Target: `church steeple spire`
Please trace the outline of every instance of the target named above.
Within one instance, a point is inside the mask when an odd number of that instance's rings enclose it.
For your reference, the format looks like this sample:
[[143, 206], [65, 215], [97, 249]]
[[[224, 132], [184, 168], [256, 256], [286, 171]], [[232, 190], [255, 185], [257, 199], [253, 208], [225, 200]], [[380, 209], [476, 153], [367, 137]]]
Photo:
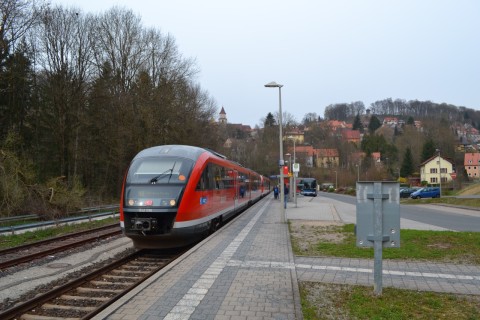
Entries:
[[227, 120], [226, 113], [223, 106], [222, 106], [221, 110], [219, 114], [219, 123], [227, 123]]

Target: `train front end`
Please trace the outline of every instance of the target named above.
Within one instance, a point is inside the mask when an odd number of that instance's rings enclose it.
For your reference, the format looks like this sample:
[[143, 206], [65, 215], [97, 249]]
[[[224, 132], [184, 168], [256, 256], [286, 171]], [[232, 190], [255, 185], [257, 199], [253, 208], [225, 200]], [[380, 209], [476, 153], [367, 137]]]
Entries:
[[120, 224], [125, 235], [132, 239], [136, 248], [163, 248], [183, 246], [195, 241], [194, 237], [187, 236], [174, 228], [179, 206], [182, 199], [194, 165], [197, 154], [186, 147], [178, 146], [163, 146], [147, 149], [139, 153], [133, 160], [126, 175], [121, 197], [120, 214]]

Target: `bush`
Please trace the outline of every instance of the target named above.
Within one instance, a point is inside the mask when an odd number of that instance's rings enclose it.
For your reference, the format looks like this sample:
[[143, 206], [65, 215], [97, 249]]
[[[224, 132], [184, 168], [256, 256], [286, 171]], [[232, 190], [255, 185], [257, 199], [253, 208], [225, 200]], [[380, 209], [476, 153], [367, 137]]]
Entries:
[[83, 201], [82, 199], [86, 191], [80, 183], [78, 178], [74, 176], [70, 187], [66, 178], [67, 177], [61, 176], [62, 177], [53, 178], [48, 181], [46, 185], [49, 191], [49, 197], [48, 201], [51, 208], [51, 218], [57, 218], [60, 216], [66, 216], [70, 212], [80, 209], [82, 205]]
[[9, 133], [0, 148], [0, 216], [6, 217], [17, 214], [33, 213], [43, 215], [50, 220], [67, 213], [80, 208], [83, 202], [82, 198], [85, 192], [77, 177], [73, 177], [70, 185], [65, 177], [60, 177], [51, 179], [45, 184], [35, 184], [35, 172], [32, 165], [15, 152], [21, 144], [19, 136], [14, 133]]
[[0, 216], [9, 216], [18, 212], [20, 212], [28, 196], [28, 186], [34, 178], [34, 172], [33, 167], [19, 157], [14, 151], [16, 145], [20, 144], [20, 140], [17, 134], [9, 133], [0, 149]]

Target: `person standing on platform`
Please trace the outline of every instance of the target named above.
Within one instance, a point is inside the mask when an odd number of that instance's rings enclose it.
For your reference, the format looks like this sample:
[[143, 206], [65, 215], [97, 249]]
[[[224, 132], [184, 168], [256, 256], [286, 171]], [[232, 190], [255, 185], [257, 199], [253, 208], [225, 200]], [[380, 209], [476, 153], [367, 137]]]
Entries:
[[284, 208], [287, 208], [288, 197], [289, 193], [289, 189], [287, 184], [285, 184], [284, 187], [285, 192], [283, 193], [285, 193], [284, 196]]
[[273, 190], [274, 194], [274, 199], [278, 199], [279, 194], [279, 190], [277, 185], [275, 185]]

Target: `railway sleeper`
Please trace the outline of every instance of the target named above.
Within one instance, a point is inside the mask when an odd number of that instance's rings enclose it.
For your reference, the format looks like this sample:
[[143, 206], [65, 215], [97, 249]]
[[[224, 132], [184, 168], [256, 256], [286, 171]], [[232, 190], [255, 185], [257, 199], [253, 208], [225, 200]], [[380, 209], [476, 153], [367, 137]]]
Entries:
[[137, 259], [131, 261], [134, 262], [142, 261], [147, 262], [156, 262], [160, 260], [169, 260], [167, 259], [158, 257], [160, 256], [150, 255], [146, 255], [141, 257], [140, 257]]
[[138, 274], [144, 274], [146, 275], [150, 273], [150, 271], [131, 270], [130, 270], [112, 270], [112, 273], [122, 274], [129, 275], [133, 273]]
[[99, 281], [94, 280], [90, 281], [91, 284], [100, 286], [101, 285], [115, 285], [124, 286], [128, 286], [132, 285], [136, 283], [135, 281], [133, 282], [126, 281], [120, 282], [103, 281]]
[[76, 301], [81, 300], [92, 300], [96, 301], [101, 302], [109, 301], [110, 299], [111, 298], [103, 297], [79, 296], [67, 295], [63, 295], [59, 297], [64, 300], [72, 300]]
[[128, 276], [124, 275], [120, 276], [116, 275], [104, 275], [101, 277], [108, 279], [119, 279], [123, 280], [124, 279], [128, 279], [136, 281], [137, 280], [142, 279], [142, 277], [140, 276]]
[[70, 306], [51, 304], [47, 303], [42, 305], [42, 308], [46, 310], [51, 310], [55, 309], [60, 310], [73, 310], [83, 312], [89, 312], [93, 311], [97, 309], [96, 307], [88, 307], [74, 306]]
[[81, 318], [67, 317], [69, 318], [63, 317], [44, 316], [39, 315], [23, 314], [20, 319], [25, 320], [81, 320]]
[[149, 265], [153, 266], [158, 265], [158, 260], [153, 260], [145, 261], [141, 260], [143, 261], [134, 261], [130, 262], [130, 265], [138, 266]]
[[80, 287], [75, 289], [79, 292], [85, 293], [94, 292], [116, 293], [120, 293], [125, 291], [124, 290], [116, 289], [100, 289], [90, 288]]
[[154, 262], [147, 262], [139, 261], [137, 262], [130, 262], [126, 265], [121, 268], [122, 269], [136, 268], [137, 269], [140, 267], [153, 267], [159, 264], [157, 263], [159, 262], [152, 263]]

